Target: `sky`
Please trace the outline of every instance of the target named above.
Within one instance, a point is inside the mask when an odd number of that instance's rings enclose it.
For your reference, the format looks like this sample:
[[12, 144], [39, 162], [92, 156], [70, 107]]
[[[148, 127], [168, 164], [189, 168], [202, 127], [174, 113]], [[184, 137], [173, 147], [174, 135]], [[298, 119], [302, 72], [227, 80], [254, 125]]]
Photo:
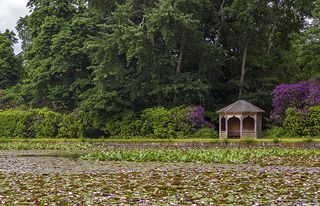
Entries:
[[[28, 13], [28, 9], [26, 7], [28, 0], [0, 0], [0, 31], [3, 32], [7, 29], [12, 30], [14, 30], [17, 35], [15, 28], [17, 22], [20, 17], [24, 17]], [[20, 52], [21, 50], [21, 46], [19, 42], [18, 44], [16, 44], [14, 49], [16, 54]]]

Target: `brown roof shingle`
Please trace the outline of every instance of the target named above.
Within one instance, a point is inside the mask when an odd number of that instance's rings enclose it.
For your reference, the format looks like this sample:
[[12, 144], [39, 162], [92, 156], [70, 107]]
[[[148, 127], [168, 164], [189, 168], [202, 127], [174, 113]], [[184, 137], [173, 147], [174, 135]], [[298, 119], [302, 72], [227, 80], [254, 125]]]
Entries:
[[244, 100], [238, 100], [230, 105], [217, 111], [217, 113], [242, 113], [246, 112], [259, 113], [264, 113], [265, 111], [248, 102]]

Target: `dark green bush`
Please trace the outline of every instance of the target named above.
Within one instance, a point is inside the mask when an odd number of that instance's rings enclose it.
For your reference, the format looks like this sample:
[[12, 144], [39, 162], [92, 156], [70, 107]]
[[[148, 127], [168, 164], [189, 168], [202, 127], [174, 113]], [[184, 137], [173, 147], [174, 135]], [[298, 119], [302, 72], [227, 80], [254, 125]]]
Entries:
[[288, 135], [293, 137], [300, 136], [304, 136], [304, 132], [306, 125], [307, 114], [303, 112], [295, 110], [295, 109], [290, 108], [288, 109], [287, 109], [285, 118], [284, 123], [284, 129], [287, 131]]
[[127, 138], [135, 137], [140, 136], [138, 137], [161, 138], [163, 139], [168, 138], [200, 137], [203, 138], [213, 138], [217, 137], [217, 133], [213, 129], [207, 128], [199, 128], [199, 126], [193, 124], [188, 120], [188, 116], [192, 110], [192, 107], [181, 106], [168, 109], [169, 108], [161, 107], [149, 108], [144, 110], [139, 117], [136, 117], [132, 114], [128, 114], [116, 121], [108, 121], [103, 129], [105, 133], [112, 137]]
[[3, 137], [27, 137], [32, 136], [32, 122], [33, 112], [29, 111], [25, 111], [19, 110], [9, 109], [11, 110], [0, 111], [0, 136]]
[[195, 130], [193, 126], [186, 120], [186, 115], [191, 111], [191, 107], [185, 107], [179, 106], [181, 107], [176, 107], [169, 109], [162, 107], [158, 107], [147, 109], [142, 112], [141, 119], [143, 123], [141, 130], [141, 136], [150, 136], [156, 138], [175, 138], [187, 136], [192, 134]]
[[32, 114], [32, 129], [34, 133], [30, 136], [37, 137], [56, 137], [58, 133], [58, 126], [61, 121], [63, 115], [60, 114], [56, 112], [51, 111], [46, 108], [42, 108], [44, 109], [35, 109], [31, 110]]
[[191, 136], [194, 138], [217, 138], [219, 137], [218, 132], [211, 128], [202, 128], [198, 130]]
[[133, 114], [127, 114], [120, 119], [115, 121], [108, 121], [103, 129], [106, 134], [108, 134], [108, 136], [124, 138], [128, 138], [132, 137], [141, 136], [141, 133], [142, 121], [133, 117]]
[[264, 131], [263, 136], [263, 137], [268, 138], [274, 138], [278, 139], [279, 138], [286, 137], [288, 136], [286, 130], [284, 128], [276, 126], [273, 126], [273, 127]]
[[304, 130], [304, 134], [310, 136], [320, 136], [320, 105], [318, 106], [310, 107], [309, 110], [306, 120], [305, 124], [306, 126]]
[[320, 106], [316, 106], [314, 107], [310, 107], [308, 110], [304, 111], [300, 111], [290, 108], [286, 111], [286, 117], [284, 123], [284, 128], [290, 136], [308, 136], [312, 137], [316, 136], [320, 136]]
[[72, 112], [74, 113], [67, 114], [62, 116], [62, 120], [59, 123], [58, 135], [59, 137], [68, 138], [75, 138], [84, 137], [84, 132], [85, 128], [84, 127], [83, 118], [80, 113], [76, 112]]
[[51, 111], [48, 109], [44, 108], [42, 109], [35, 109], [25, 110], [15, 109], [5, 110], [0, 112], [0, 136], [3, 137], [55, 137], [58, 132], [58, 125], [61, 118], [61, 114]]
[[0, 136], [9, 138], [16, 137], [51, 137], [71, 138], [94, 137], [110, 137], [125, 138], [138, 137], [161, 138], [182, 138], [186, 137], [209, 138], [215, 138], [219, 135], [211, 128], [207, 128], [206, 125], [194, 124], [199, 122], [204, 121], [200, 118], [194, 118], [191, 122], [188, 118], [193, 108], [181, 106], [169, 109], [162, 107], [151, 108], [143, 111], [140, 116], [135, 116], [132, 112], [116, 120], [104, 120], [104, 122], [95, 122], [86, 116], [86, 113], [79, 111], [75, 111], [69, 114], [63, 114], [52, 111], [47, 108], [37, 109], [13, 109], [0, 111]]

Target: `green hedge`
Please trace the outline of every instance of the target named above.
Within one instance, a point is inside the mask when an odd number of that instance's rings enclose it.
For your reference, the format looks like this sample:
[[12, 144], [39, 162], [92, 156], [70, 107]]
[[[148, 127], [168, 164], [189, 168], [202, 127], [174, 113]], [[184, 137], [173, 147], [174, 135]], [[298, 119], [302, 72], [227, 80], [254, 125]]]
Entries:
[[79, 124], [79, 118], [73, 118], [74, 113], [67, 115], [54, 112], [46, 108], [40, 109], [30, 109], [28, 110], [12, 109], [0, 111], [0, 137], [7, 137], [11, 138], [20, 137], [28, 137], [32, 138], [37, 137], [72, 137], [74, 138], [82, 136], [82, 124]]
[[289, 136], [320, 136], [320, 104], [319, 106], [311, 107], [308, 110], [304, 111], [300, 111], [290, 108], [286, 111], [286, 117], [284, 123], [284, 128]]
[[187, 137], [208, 138], [215, 138], [218, 136], [216, 130], [209, 128], [199, 128], [193, 125], [187, 119], [188, 114], [192, 111], [192, 107], [181, 106], [172, 108], [158, 107], [145, 109], [140, 116], [136, 117], [132, 114], [128, 114], [120, 119], [118, 120], [107, 122], [103, 130], [112, 137], [127, 138], [140, 136], [152, 138], [158, 138], [162, 139], [171, 138], [183, 138]]
[[179, 106], [181, 107], [168, 108], [160, 107], [146, 109], [137, 117], [133, 112], [114, 120], [107, 120], [101, 123], [102, 126], [91, 126], [96, 124], [86, 117], [86, 114], [80, 111], [76, 111], [69, 114], [63, 114], [52, 111], [46, 108], [38, 109], [26, 109], [28, 110], [18, 109], [0, 110], [0, 137], [14, 138], [21, 137], [37, 138], [39, 137], [56, 138], [54, 137], [65, 138], [94, 137], [103, 137], [124, 138], [139, 137], [160, 138], [164, 139], [169, 138], [182, 138], [186, 137], [209, 138], [213, 138], [217, 137], [217, 133], [211, 128], [195, 126], [188, 120], [187, 116], [192, 111], [192, 107]]

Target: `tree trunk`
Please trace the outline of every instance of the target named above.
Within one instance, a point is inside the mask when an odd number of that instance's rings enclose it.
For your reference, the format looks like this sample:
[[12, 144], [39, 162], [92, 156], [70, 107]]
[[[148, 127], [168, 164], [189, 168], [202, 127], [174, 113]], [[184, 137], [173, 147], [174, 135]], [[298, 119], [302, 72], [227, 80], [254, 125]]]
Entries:
[[219, 40], [220, 44], [221, 43], [222, 35], [222, 31], [221, 31], [224, 24], [224, 10], [225, 0], [223, 0], [220, 6], [220, 12], [219, 10], [220, 16], [220, 25], [218, 29], [217, 33]]
[[242, 59], [241, 72], [240, 82], [239, 87], [239, 99], [241, 99], [243, 95], [244, 80], [245, 76], [246, 67], [247, 55], [248, 45], [248, 41], [246, 41], [244, 48]]
[[273, 45], [273, 37], [275, 32], [277, 28], [277, 26], [278, 20], [274, 22], [268, 39], [268, 44], [267, 53], [270, 54], [271, 49]]
[[180, 48], [180, 50], [178, 62], [177, 66], [176, 71], [177, 74], [181, 73], [183, 60], [184, 54], [184, 46], [183, 44]]
[[[182, 44], [180, 48], [179, 56], [177, 65], [176, 70], [176, 75], [177, 75], [181, 74], [183, 62], [184, 52], [184, 45]], [[173, 100], [173, 104], [176, 105], [177, 103], [177, 92], [175, 91]]]

